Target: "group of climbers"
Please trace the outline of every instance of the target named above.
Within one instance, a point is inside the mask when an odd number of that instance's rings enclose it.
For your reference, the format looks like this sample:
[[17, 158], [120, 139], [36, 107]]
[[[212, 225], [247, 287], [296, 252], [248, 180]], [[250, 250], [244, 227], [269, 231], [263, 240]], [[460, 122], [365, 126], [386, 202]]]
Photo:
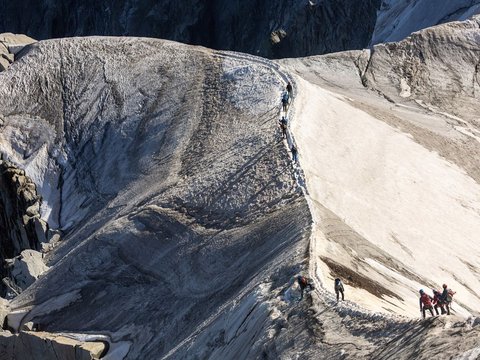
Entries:
[[[422, 289], [420, 291], [420, 300], [419, 298], [420, 310], [424, 319], [426, 316], [427, 309], [433, 317], [434, 315], [434, 309], [437, 316], [438, 315], [443, 314], [450, 315], [451, 305], [455, 292], [448, 288], [447, 284], [443, 284], [443, 291], [439, 293], [436, 289], [432, 289], [433, 297], [429, 295]], [[313, 290], [314, 286], [312, 280], [299, 274], [296, 278], [300, 289], [300, 300], [303, 299], [304, 292], [306, 289]], [[339, 301], [341, 294], [341, 300], [344, 301], [344, 287], [341, 279], [337, 278], [334, 281], [334, 290], [336, 294], [336, 300]]]
[[[285, 90], [282, 94], [281, 99], [283, 116], [282, 114], [279, 124], [281, 130], [283, 139], [287, 139], [287, 132], [288, 124], [287, 113], [292, 96], [293, 89], [290, 81], [286, 86]], [[294, 146], [293, 142], [290, 149], [292, 154], [292, 159], [295, 163], [298, 158], [298, 151], [295, 145]]]
[[425, 318], [427, 309], [431, 314], [431, 316], [434, 316], [433, 310], [435, 310], [436, 315], [440, 315], [438, 309], [440, 309], [442, 315], [445, 314], [450, 315], [451, 304], [453, 300], [454, 291], [448, 288], [447, 284], [443, 284], [443, 290], [441, 293], [435, 289], [432, 289], [433, 293], [433, 297], [429, 295], [422, 289], [420, 291], [420, 297], [419, 301], [420, 309], [423, 318]]

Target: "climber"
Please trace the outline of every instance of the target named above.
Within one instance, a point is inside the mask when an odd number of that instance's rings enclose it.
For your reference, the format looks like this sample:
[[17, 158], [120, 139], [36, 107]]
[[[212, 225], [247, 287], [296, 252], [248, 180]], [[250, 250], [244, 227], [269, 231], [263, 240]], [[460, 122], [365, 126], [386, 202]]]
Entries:
[[282, 133], [282, 138], [287, 138], [287, 123], [288, 123], [286, 118], [284, 117], [286, 116], [282, 116], [281, 120], [278, 122], [280, 122], [280, 126]]
[[337, 303], [339, 300], [339, 295], [341, 292], [342, 300], [343, 302], [344, 300], [344, 287], [342, 281], [338, 278], [336, 278], [334, 282], [334, 288], [336, 295]]
[[286, 87], [286, 89], [290, 97], [292, 94], [292, 86], [290, 82], [289, 81]]
[[286, 114], [287, 111], [289, 99], [289, 94], [286, 90], [282, 95], [282, 98], [281, 98], [283, 110]]
[[432, 308], [432, 302], [433, 298], [427, 294], [422, 289], [418, 292], [420, 292], [420, 298], [419, 300], [420, 310], [424, 319], [425, 319], [426, 315], [426, 310], [429, 310], [433, 318], [434, 314]]
[[300, 287], [301, 293], [300, 300], [303, 299], [303, 294], [305, 289], [308, 287], [310, 291], [315, 289], [314, 288], [314, 287], [311, 280], [301, 275], [298, 275], [297, 278], [298, 283]]
[[436, 315], [440, 315], [439, 314], [438, 308], [440, 308], [441, 312], [442, 315], [446, 313], [445, 309], [444, 308], [444, 303], [441, 299], [441, 293], [438, 291], [434, 289], [432, 289], [434, 295], [433, 300], [434, 309], [436, 313]]
[[291, 148], [292, 156], [292, 160], [295, 162], [297, 162], [298, 158], [298, 151], [294, 144], [292, 144]]
[[451, 304], [453, 300], [453, 296], [455, 293], [455, 292], [448, 288], [446, 284], [443, 284], [443, 289], [444, 289], [441, 295], [440, 296], [440, 300], [444, 303], [446, 310], [447, 315], [450, 315], [450, 310]]

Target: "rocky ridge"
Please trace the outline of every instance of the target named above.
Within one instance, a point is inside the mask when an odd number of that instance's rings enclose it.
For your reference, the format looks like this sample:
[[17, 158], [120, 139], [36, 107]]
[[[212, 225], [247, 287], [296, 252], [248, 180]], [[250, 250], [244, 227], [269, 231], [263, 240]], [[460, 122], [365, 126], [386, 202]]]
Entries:
[[[0, 112], [5, 120], [1, 143], [6, 155], [33, 176], [48, 190], [43, 199], [63, 231], [63, 241], [46, 257], [50, 270], [12, 301], [13, 319], [21, 324], [33, 321], [49, 332], [97, 332], [131, 344], [127, 358], [166, 356], [183, 339], [189, 339], [192, 330], [226, 312], [243, 318], [248, 298], [257, 306], [256, 288], [263, 282], [274, 288], [282, 287], [283, 275], [299, 269], [306, 252], [310, 216], [285, 149], [277, 133], [278, 98], [285, 82], [272, 63], [260, 58], [247, 58], [154, 39], [94, 38], [47, 40], [30, 46], [14, 66], [1, 74], [1, 84], [13, 84], [13, 89], [2, 85], [0, 92], [12, 94], [0, 106]], [[243, 334], [234, 334], [235, 341], [242, 350], [252, 347]], [[268, 308], [260, 307], [263, 318], [268, 320]], [[24, 77], [25, 69], [37, 69]], [[248, 332], [254, 336], [255, 328], [249, 327]], [[262, 353], [259, 345], [252, 353]], [[19, 104], [17, 96], [27, 101]], [[267, 328], [258, 337], [266, 336]]]

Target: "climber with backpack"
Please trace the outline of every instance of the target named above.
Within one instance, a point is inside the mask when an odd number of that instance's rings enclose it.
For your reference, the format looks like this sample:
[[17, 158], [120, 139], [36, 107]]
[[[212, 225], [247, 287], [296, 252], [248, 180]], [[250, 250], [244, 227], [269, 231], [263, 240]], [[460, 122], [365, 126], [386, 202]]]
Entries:
[[285, 91], [282, 96], [282, 99], [281, 97], [283, 111], [286, 113], [287, 111], [289, 99], [289, 93], [286, 91]]
[[293, 88], [292, 90], [292, 86], [290, 82], [288, 82], [287, 86], [286, 84], [286, 89], [289, 95], [291, 96]]
[[449, 287], [445, 284], [443, 284], [443, 291], [441, 295], [440, 296], [441, 301], [444, 303], [446, 310], [447, 315], [450, 315], [450, 310], [451, 304], [453, 300], [453, 295], [456, 293], [452, 290], [447, 288]]
[[344, 287], [342, 281], [338, 278], [336, 278], [334, 282], [334, 288], [336, 295], [337, 303], [339, 300], [339, 296], [341, 292], [342, 300], [343, 302], [344, 300]]
[[432, 289], [434, 295], [433, 300], [434, 309], [436, 313], [436, 315], [440, 315], [439, 314], [438, 308], [440, 308], [441, 312], [442, 315], [446, 313], [444, 306], [444, 302], [441, 299], [441, 293], [438, 291], [434, 289]]
[[295, 145], [293, 144], [292, 143], [291, 150], [292, 156], [292, 160], [295, 162], [297, 162], [298, 158], [298, 151]]
[[312, 281], [304, 276], [300, 275], [298, 275], [297, 278], [298, 283], [300, 287], [301, 293], [300, 301], [302, 299], [303, 299], [304, 290], [308, 287], [310, 291], [315, 289], [314, 288]]
[[425, 320], [426, 314], [426, 310], [429, 310], [433, 318], [433, 316], [434, 316], [432, 303], [433, 299], [432, 297], [427, 294], [422, 289], [419, 291], [420, 295], [419, 303], [420, 305], [420, 310], [422, 314], [422, 316]]
[[280, 126], [282, 133], [282, 138], [287, 138], [287, 120], [284, 115], [281, 119], [280, 122]]

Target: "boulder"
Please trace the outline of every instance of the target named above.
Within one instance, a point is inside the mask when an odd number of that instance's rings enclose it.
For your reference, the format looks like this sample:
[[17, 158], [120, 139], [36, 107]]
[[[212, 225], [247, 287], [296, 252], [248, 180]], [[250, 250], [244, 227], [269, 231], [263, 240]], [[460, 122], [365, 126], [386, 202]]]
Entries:
[[26, 46], [36, 42], [36, 40], [22, 34], [2, 33], [0, 36], [0, 42], [4, 44], [8, 49], [10, 54], [16, 54], [22, 50]]
[[34, 217], [39, 215], [40, 208], [40, 204], [37, 202], [27, 208], [26, 210], [26, 214], [29, 216]]
[[43, 256], [40, 252], [33, 250], [25, 250], [21, 252], [21, 255], [13, 259], [13, 264], [12, 261], [10, 267], [11, 271], [11, 275], [15, 283], [23, 290], [29, 286], [40, 276], [50, 268], [43, 263]]
[[15, 55], [19, 53], [24, 47], [35, 42], [35, 40], [25, 35], [20, 35], [9, 33], [2, 33], [0, 36], [0, 72], [6, 70], [9, 66], [15, 59]]
[[22, 331], [18, 334], [12, 334], [6, 331], [0, 332], [0, 359], [23, 359], [28, 358], [40, 360], [58, 359], [69, 360], [85, 360], [98, 359], [104, 353], [106, 346], [103, 342], [84, 342], [72, 339], [68, 337], [45, 332], [40, 332]]
[[31, 321], [26, 323], [21, 326], [21, 330], [26, 331], [33, 331], [35, 326], [35, 324]]

